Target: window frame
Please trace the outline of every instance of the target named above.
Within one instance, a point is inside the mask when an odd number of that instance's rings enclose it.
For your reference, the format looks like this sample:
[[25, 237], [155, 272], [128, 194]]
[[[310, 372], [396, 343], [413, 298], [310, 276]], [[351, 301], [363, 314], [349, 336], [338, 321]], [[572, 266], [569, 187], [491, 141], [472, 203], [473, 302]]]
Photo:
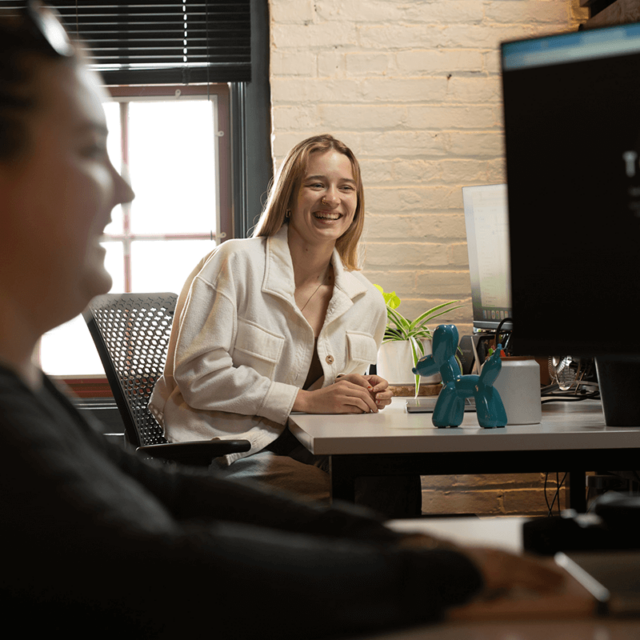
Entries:
[[[217, 187], [216, 239], [221, 243], [234, 236], [234, 221], [232, 199], [232, 136], [230, 110], [230, 87], [225, 82], [216, 84], [166, 85], [112, 85], [105, 87], [113, 99], [122, 102], [129, 98], [135, 100], [154, 99], [202, 97], [212, 98], [216, 101], [215, 118], [217, 141], [216, 147]], [[82, 398], [109, 398], [113, 396], [105, 374], [87, 375], [71, 375], [51, 376], [61, 381], [71, 389], [75, 396]], [[130, 234], [130, 238], [135, 238], [135, 234]]]

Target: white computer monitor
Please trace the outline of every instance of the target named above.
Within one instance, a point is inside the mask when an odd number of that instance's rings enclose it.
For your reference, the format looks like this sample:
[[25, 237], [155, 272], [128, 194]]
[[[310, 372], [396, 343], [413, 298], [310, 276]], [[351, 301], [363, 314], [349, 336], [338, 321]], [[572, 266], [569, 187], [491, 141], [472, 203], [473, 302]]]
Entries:
[[[506, 318], [512, 318], [507, 187], [504, 183], [494, 185], [470, 186], [462, 188], [469, 261], [469, 268], [472, 298], [473, 324], [475, 330], [495, 330]], [[503, 323], [504, 329], [511, 329], [511, 321]]]

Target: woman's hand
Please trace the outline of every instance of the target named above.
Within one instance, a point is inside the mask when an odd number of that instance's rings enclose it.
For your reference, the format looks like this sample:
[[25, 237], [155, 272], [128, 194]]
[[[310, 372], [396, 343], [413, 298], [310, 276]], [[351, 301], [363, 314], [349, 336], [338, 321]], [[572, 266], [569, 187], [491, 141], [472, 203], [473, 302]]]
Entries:
[[491, 548], [473, 547], [466, 547], [459, 550], [469, 557], [479, 569], [482, 574], [485, 584], [485, 592], [492, 593], [507, 591], [516, 588], [522, 588], [533, 591], [540, 592], [552, 591], [563, 585], [565, 574], [560, 568], [534, 557], [523, 555], [517, 555]]
[[[373, 413], [378, 412], [378, 408], [369, 389], [370, 385], [366, 382], [354, 382], [348, 379], [351, 376], [342, 376], [333, 384], [323, 388], [311, 391], [299, 390], [293, 406], [293, 411], [302, 411], [307, 413], [328, 414]], [[366, 376], [357, 376], [362, 379]]]
[[518, 555], [489, 547], [460, 546], [454, 543], [427, 535], [419, 534], [409, 534], [400, 541], [399, 546], [410, 549], [447, 549], [466, 555], [476, 566], [482, 575], [484, 583], [483, 594], [488, 597], [517, 588], [540, 593], [555, 591], [564, 585], [566, 573], [550, 562], [527, 555]]
[[345, 380], [364, 387], [368, 390], [376, 404], [379, 410], [392, 403], [393, 392], [389, 387], [388, 382], [383, 378], [377, 375], [348, 374], [339, 377], [338, 380]]

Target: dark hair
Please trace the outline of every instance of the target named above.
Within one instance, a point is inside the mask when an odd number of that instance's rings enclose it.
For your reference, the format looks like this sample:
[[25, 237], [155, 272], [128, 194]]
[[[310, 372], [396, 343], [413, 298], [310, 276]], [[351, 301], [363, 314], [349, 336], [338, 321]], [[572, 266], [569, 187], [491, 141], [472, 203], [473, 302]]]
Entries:
[[28, 139], [25, 115], [37, 107], [37, 93], [31, 83], [38, 59], [58, 60], [63, 63], [71, 59], [60, 57], [51, 48], [33, 29], [24, 16], [8, 12], [0, 12], [0, 163], [14, 159], [27, 147]]

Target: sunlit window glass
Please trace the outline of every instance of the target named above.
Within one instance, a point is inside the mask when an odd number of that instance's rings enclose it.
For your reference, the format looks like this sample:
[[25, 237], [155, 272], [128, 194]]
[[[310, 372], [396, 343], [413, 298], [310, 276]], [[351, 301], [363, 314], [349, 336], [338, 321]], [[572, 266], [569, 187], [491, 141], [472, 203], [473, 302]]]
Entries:
[[[108, 151], [114, 166], [129, 177], [136, 196], [132, 204], [114, 208], [111, 222], [105, 229], [106, 266], [113, 279], [112, 292], [178, 292], [197, 263], [216, 246], [218, 171], [216, 164], [215, 102], [204, 99], [112, 101], [104, 106], [109, 130]], [[40, 353], [43, 370], [50, 374], [68, 376], [103, 375], [103, 370], [84, 320], [79, 317], [47, 333], [42, 339]]]

